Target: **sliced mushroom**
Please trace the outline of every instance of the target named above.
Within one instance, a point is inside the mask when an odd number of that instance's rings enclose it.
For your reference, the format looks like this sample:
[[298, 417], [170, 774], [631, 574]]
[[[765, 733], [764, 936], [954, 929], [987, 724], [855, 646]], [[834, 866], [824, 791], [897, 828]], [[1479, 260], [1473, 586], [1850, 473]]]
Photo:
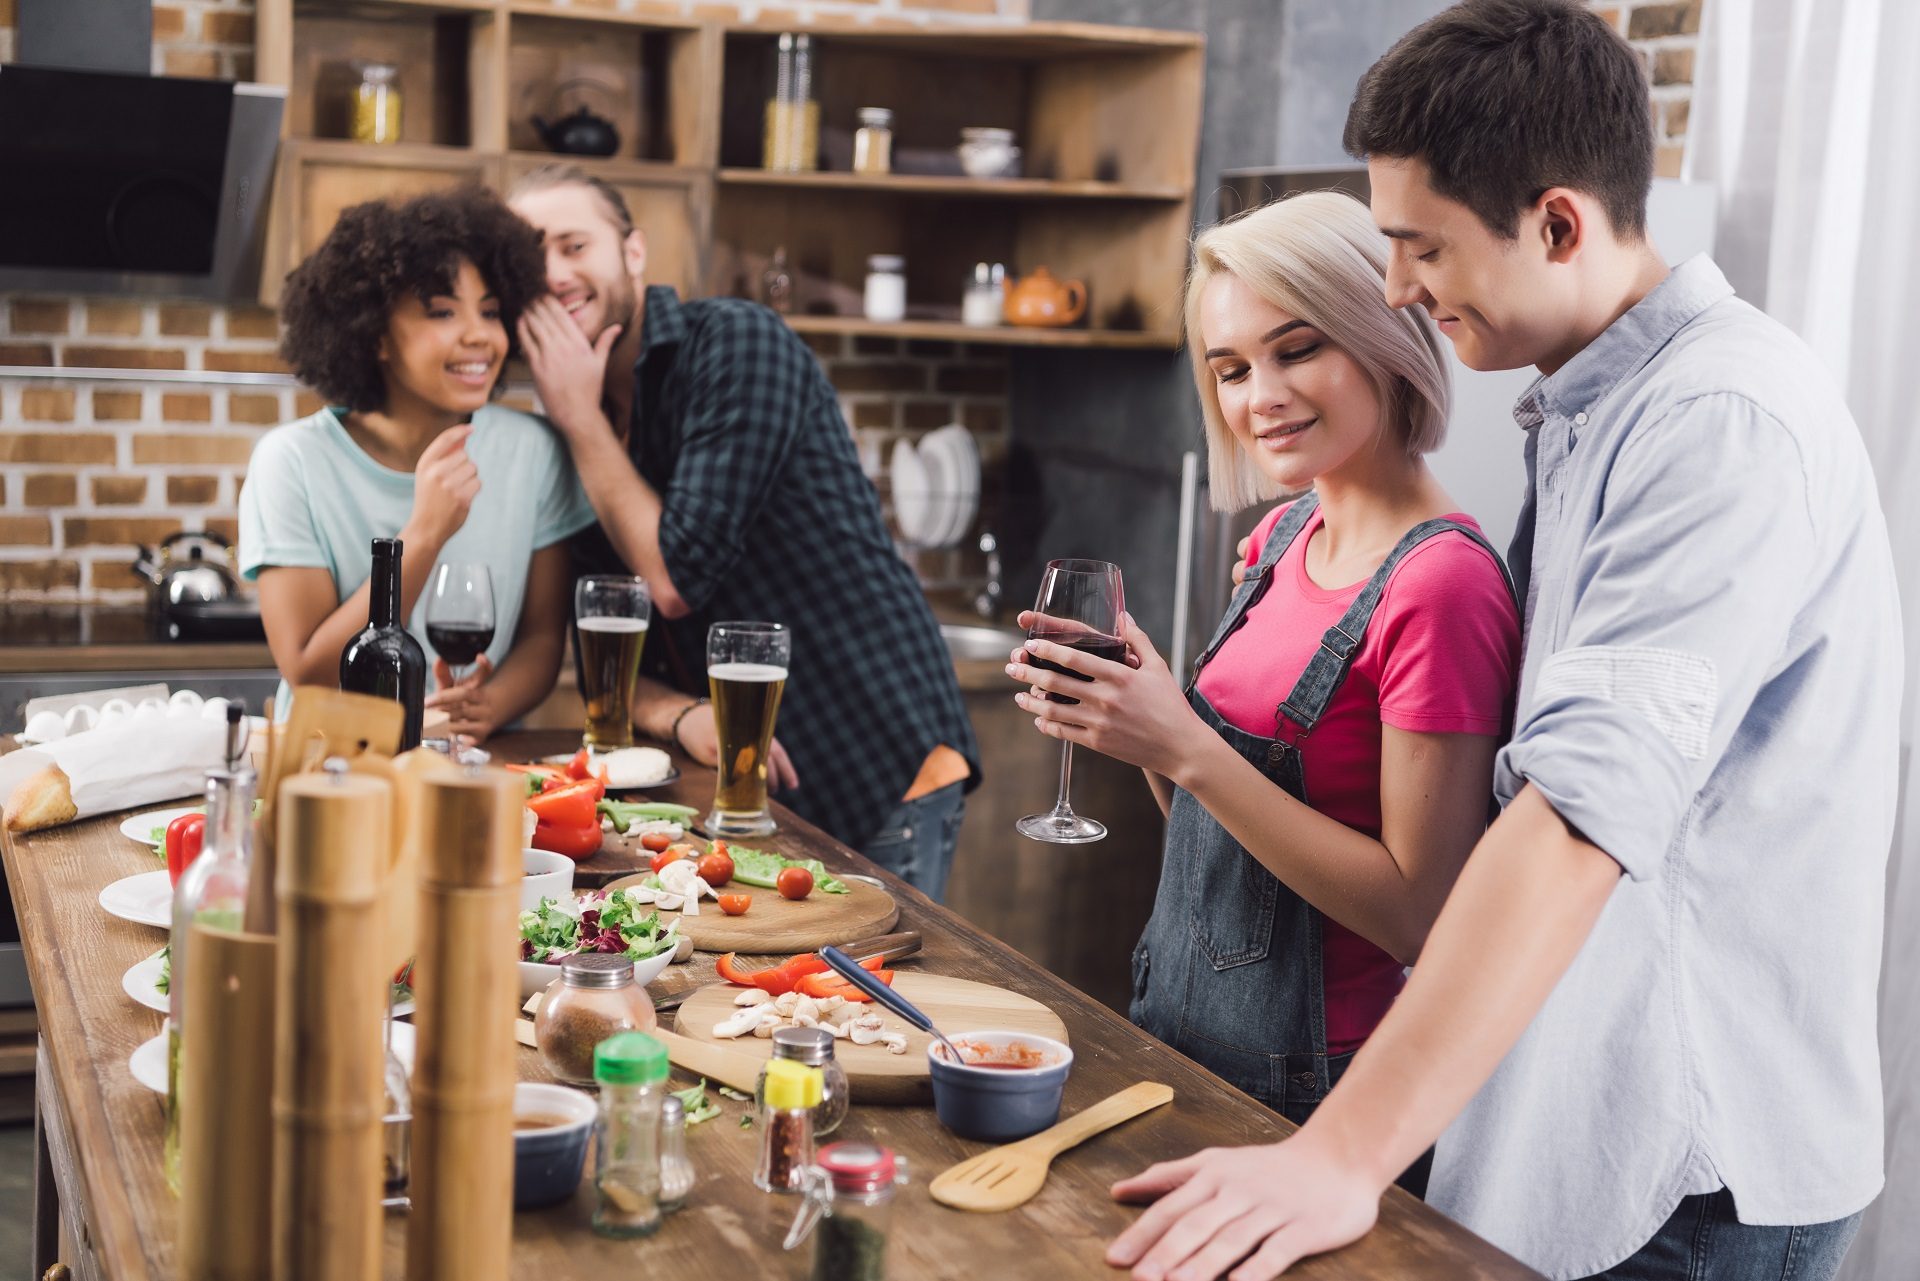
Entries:
[[775, 1007], [782, 1017], [790, 1016], [797, 1007], [802, 995], [796, 991], [790, 991], [779, 996], [775, 1002]]
[[770, 994], [761, 988], [747, 988], [735, 996], [733, 1004], [737, 1006], [756, 1006], [768, 1003], [772, 998]]
[[848, 1028], [842, 1024], [827, 1023], [822, 1025], [827, 1028], [836, 1039], [848, 1039], [849, 1035]]
[[762, 1010], [757, 1007], [748, 1006], [737, 1010], [726, 1019], [715, 1025], [714, 1035], [721, 1038], [731, 1039], [756, 1030], [763, 1021]]
[[810, 1021], [808, 1026], [818, 1022], [819, 1008], [818, 1003], [811, 997], [803, 996], [801, 1000], [796, 1003], [794, 1008], [789, 1015], [797, 1024], [803, 1016]]
[[675, 947], [672, 963], [684, 963], [690, 960], [695, 949], [693, 941], [689, 936], [678, 936]]
[[770, 1039], [775, 1028], [783, 1022], [779, 1017], [765, 1019], [754, 1028], [755, 1037], [763, 1039]]
[[876, 1014], [865, 1014], [854, 1020], [849, 1028], [849, 1036], [855, 1045], [866, 1045], [880, 1041], [885, 1033], [883, 1020]]
[[833, 1013], [850, 1004], [843, 996], [830, 996], [818, 1000], [818, 1013], [822, 1018]]
[[887, 1031], [880, 1040], [891, 1054], [904, 1055], [908, 1047], [908, 1039], [905, 1032], [897, 1030]]

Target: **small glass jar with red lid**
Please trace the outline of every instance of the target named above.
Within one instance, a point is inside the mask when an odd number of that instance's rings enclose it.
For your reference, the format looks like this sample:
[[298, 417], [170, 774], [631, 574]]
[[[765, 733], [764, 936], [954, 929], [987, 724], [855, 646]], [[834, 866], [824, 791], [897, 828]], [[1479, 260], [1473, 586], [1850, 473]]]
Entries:
[[805, 1173], [805, 1200], [785, 1244], [791, 1250], [811, 1232], [815, 1235], [810, 1281], [883, 1281], [886, 1274], [886, 1256], [895, 1190], [907, 1182], [907, 1161], [886, 1147], [862, 1141], [843, 1141], [820, 1148], [814, 1166]]

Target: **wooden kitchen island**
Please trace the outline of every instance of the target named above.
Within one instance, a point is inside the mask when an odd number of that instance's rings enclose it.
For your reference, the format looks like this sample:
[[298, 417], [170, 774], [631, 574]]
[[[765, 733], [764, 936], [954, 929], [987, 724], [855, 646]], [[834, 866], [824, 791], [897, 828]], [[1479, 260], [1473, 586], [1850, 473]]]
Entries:
[[[40, 1017], [35, 1278], [64, 1263], [76, 1278], [155, 1281], [176, 1277], [175, 1202], [161, 1179], [163, 1100], [134, 1081], [126, 1065], [133, 1049], [160, 1031], [162, 1018], [122, 992], [122, 973], [163, 944], [164, 932], [108, 917], [96, 900], [101, 888], [120, 877], [154, 868], [152, 855], [120, 834], [114, 814], [0, 842], [21, 928]], [[1076, 1056], [1062, 1114], [1071, 1115], [1129, 1084], [1152, 1079], [1172, 1085], [1176, 1100], [1061, 1157], [1042, 1193], [1015, 1212], [971, 1216], [933, 1203], [925, 1188], [935, 1173], [983, 1149], [940, 1128], [929, 1106], [857, 1106], [833, 1139], [871, 1139], [907, 1157], [912, 1177], [895, 1202], [889, 1274], [897, 1278], [1114, 1277], [1101, 1258], [1107, 1242], [1138, 1214], [1107, 1195], [1112, 1181], [1204, 1146], [1273, 1141], [1292, 1131], [1288, 1123], [948, 911], [889, 877], [903, 912], [897, 929], [920, 931], [926, 946], [907, 968], [969, 978], [1017, 990], [1050, 1006], [1067, 1025]], [[749, 1182], [761, 1135], [739, 1123], [750, 1104], [720, 1099], [723, 1116], [690, 1129], [687, 1146], [699, 1180], [686, 1206], [649, 1240], [612, 1242], [590, 1232], [591, 1170], [572, 1202], [515, 1216], [512, 1276], [533, 1281], [602, 1281], [644, 1264], [651, 1276], [689, 1278], [805, 1277], [811, 1249], [779, 1250], [795, 1202], [761, 1194]], [[1383, 1202], [1378, 1229], [1351, 1248], [1304, 1262], [1292, 1275], [1308, 1278], [1414, 1279], [1525, 1278], [1536, 1274], [1395, 1188]], [[762, 844], [794, 856], [819, 856], [833, 869], [883, 875], [869, 862], [781, 810], [781, 830]], [[496, 761], [524, 759], [578, 743], [574, 733], [542, 732], [505, 736], [489, 745]], [[682, 761], [683, 777], [649, 796], [703, 806], [711, 800], [712, 773]], [[656, 982], [655, 991], [711, 980], [714, 957], [700, 953]], [[388, 1219], [385, 1275], [401, 1277], [405, 1218]], [[536, 1052], [520, 1049], [522, 1077], [547, 1078]], [[676, 1068], [673, 1088], [692, 1083]]]

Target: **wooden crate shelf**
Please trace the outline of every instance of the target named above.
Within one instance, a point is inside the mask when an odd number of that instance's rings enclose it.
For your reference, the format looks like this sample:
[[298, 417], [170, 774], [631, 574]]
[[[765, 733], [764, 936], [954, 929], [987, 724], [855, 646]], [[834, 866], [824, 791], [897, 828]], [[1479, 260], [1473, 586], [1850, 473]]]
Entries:
[[[578, 102], [613, 120], [622, 140], [615, 157], [577, 162], [619, 188], [648, 238], [648, 278], [690, 295], [755, 294], [766, 258], [784, 247], [804, 306], [853, 311], [869, 254], [905, 253], [910, 302], [933, 314], [955, 305], [975, 262], [1002, 262], [1015, 277], [1041, 266], [1088, 284], [1091, 301], [1084, 329], [975, 329], [933, 320], [878, 327], [858, 316], [795, 315], [795, 329], [1012, 345], [1159, 348], [1176, 346], [1198, 149], [1204, 46], [1196, 34], [1082, 24], [1038, 23], [934, 27], [833, 20], [798, 27], [814, 38], [822, 146], [820, 170], [781, 174], [757, 168], [776, 27], [701, 23], [668, 8], [602, 9], [532, 0], [258, 0], [259, 76], [289, 86], [287, 125], [262, 297], [272, 303], [285, 270], [314, 248], [346, 205], [473, 180], [504, 186], [534, 167], [566, 158], [546, 151], [531, 116], [565, 115]], [[353, 58], [376, 58], [402, 65], [403, 145], [371, 148], [343, 141], [342, 79]], [[958, 174], [952, 147], [970, 125], [1014, 129], [1026, 177], [980, 181]], [[895, 155], [910, 172], [873, 176], [848, 173], [856, 110], [874, 104], [895, 109]]]

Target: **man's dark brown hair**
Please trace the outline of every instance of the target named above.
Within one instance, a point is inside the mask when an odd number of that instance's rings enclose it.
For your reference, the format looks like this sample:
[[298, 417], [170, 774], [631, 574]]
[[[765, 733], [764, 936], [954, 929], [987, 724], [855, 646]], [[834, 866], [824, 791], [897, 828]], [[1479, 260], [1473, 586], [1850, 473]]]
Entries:
[[1470, 207], [1491, 230], [1510, 239], [1517, 235], [1519, 215], [1551, 187], [1568, 187], [1599, 199], [1617, 237], [1635, 241], [1645, 234], [1645, 205], [1653, 174], [1654, 141], [1648, 85], [1637, 54], [1598, 15], [1573, 0], [1464, 0], [1410, 31], [1362, 76], [1350, 108], [1342, 143], [1355, 158], [1419, 159], [1428, 167], [1435, 192]]
[[546, 292], [545, 263], [540, 234], [511, 211], [495, 193], [472, 185], [397, 202], [373, 201], [347, 208], [320, 247], [289, 275], [280, 310], [284, 326], [280, 353], [293, 372], [331, 402], [361, 413], [385, 409], [386, 385], [378, 350], [396, 303], [410, 295], [423, 301], [452, 295], [460, 261], [471, 261], [499, 305], [512, 356], [517, 349], [516, 324], [526, 306]]

